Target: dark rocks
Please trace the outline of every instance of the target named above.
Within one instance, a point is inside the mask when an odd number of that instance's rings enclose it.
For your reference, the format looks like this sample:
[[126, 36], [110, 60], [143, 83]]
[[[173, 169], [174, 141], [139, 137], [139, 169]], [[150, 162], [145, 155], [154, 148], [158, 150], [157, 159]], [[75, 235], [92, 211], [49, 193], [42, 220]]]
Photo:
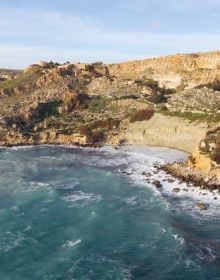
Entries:
[[208, 208], [206, 204], [201, 202], [199, 202], [196, 204], [197, 208], [199, 208], [201, 210], [208, 210]]
[[161, 183], [159, 182], [161, 181], [156, 180], [151, 183], [153, 184], [159, 189], [163, 187]]
[[143, 172], [142, 175], [147, 177], [151, 177], [151, 173], [149, 172]]
[[176, 181], [175, 180], [170, 178], [168, 179], [167, 180], [168, 183], [172, 183]]
[[150, 179], [146, 179], [144, 180], [148, 183], [151, 183]]
[[201, 171], [191, 167], [186, 164], [188, 163], [175, 163], [173, 164], [167, 164], [161, 168], [165, 171], [165, 172], [179, 179], [179, 184], [184, 183], [182, 182], [193, 184], [193, 186], [199, 187], [202, 190], [209, 190], [211, 191], [216, 190], [220, 190], [220, 185], [217, 178], [215, 176], [209, 177]]
[[172, 191], [172, 192], [179, 193], [180, 192], [180, 188], [174, 188]]

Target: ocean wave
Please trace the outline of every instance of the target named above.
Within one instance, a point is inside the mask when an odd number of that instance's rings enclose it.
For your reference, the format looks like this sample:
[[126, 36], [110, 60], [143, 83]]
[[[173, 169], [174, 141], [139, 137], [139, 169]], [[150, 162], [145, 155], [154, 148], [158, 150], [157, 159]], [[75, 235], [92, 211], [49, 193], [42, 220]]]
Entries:
[[27, 246], [31, 244], [37, 244], [38, 242], [38, 241], [25, 235], [24, 233], [20, 232], [13, 233], [9, 231], [8, 231], [5, 233], [0, 235], [0, 251], [7, 253], [10, 252], [19, 247], [26, 246]]
[[178, 236], [178, 234], [174, 234], [171, 236], [173, 236], [175, 240], [177, 240], [182, 246], [185, 242], [184, 238]]
[[64, 200], [68, 202], [74, 202], [72, 203], [81, 201], [88, 202], [97, 202], [101, 201], [102, 197], [101, 195], [97, 195], [92, 193], [86, 193], [82, 191], [78, 191], [66, 196], [64, 196]]
[[72, 240], [69, 241], [69, 240], [65, 242], [66, 243], [61, 246], [64, 248], [70, 248], [74, 247], [82, 242], [82, 240], [80, 239], [78, 239], [74, 241]]
[[[126, 155], [126, 164], [124, 163], [125, 167], [123, 170], [119, 169], [119, 172], [123, 173], [123, 175], [128, 177], [128, 179], [136, 184], [149, 187], [154, 191], [155, 195], [160, 195], [168, 197], [178, 197], [182, 199], [181, 207], [196, 214], [201, 212], [196, 206], [196, 202], [202, 202], [209, 205], [208, 211], [203, 211], [201, 215], [214, 215], [220, 211], [220, 193], [217, 191], [202, 190], [199, 188], [189, 184], [180, 182], [179, 180], [161, 170], [157, 169], [156, 165], [164, 165], [166, 162], [183, 161], [187, 158], [188, 154], [177, 150], [165, 148], [151, 147], [124, 147], [118, 151], [120, 151], [122, 156]], [[154, 181], [160, 181], [162, 187], [159, 191], [152, 182]], [[145, 172], [150, 174], [149, 182], [146, 182], [146, 176], [142, 174]], [[193, 203], [184, 203], [189, 201], [189, 198]], [[174, 192], [174, 188], [178, 189], [178, 192]], [[110, 152], [109, 147], [108, 150]]]

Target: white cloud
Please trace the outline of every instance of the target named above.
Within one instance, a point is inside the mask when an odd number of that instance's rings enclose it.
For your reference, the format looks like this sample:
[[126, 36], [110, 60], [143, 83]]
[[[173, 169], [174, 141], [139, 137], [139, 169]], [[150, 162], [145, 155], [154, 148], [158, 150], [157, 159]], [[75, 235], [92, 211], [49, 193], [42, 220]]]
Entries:
[[201, 51], [218, 49], [220, 45], [220, 36], [217, 34], [208, 34], [204, 33], [198, 34], [167, 34], [140, 32], [132, 32], [116, 30], [112, 31], [102, 24], [89, 19], [59, 12], [32, 10], [31, 11], [14, 9], [10, 12], [2, 9], [0, 12], [0, 38], [4, 38], [0, 46], [0, 67], [20, 68], [40, 60], [71, 61], [79, 60], [86, 61], [99, 61], [112, 62], [156, 56], [174, 53]]

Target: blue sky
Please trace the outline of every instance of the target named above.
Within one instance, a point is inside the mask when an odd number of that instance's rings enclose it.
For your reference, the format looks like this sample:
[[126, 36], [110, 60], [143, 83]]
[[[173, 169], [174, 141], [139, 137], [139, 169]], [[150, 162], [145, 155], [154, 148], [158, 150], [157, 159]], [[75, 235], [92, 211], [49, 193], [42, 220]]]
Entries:
[[71, 61], [82, 61], [86, 62], [95, 61], [114, 62], [145, 58], [170, 54], [214, 50], [220, 49], [220, 0], [92, 0], [0, 0], [0, 68], [21, 68], [41, 60], [51, 60], [60, 62]]

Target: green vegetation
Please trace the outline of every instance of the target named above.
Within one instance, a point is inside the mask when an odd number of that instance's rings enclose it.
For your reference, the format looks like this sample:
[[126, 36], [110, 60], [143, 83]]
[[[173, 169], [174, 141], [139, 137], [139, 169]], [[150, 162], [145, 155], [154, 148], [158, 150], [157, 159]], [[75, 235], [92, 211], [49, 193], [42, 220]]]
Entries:
[[109, 131], [118, 128], [120, 124], [120, 120], [119, 119], [115, 119], [109, 118], [110, 119], [103, 120], [99, 120], [95, 121], [83, 126], [80, 128], [80, 132], [83, 134], [88, 134], [86, 133], [90, 130], [98, 129], [102, 129], [106, 131]]
[[81, 126], [79, 130], [80, 133], [87, 136], [89, 141], [93, 144], [99, 142], [103, 141], [105, 137], [105, 133], [109, 131], [113, 130], [119, 127], [120, 123], [120, 120], [116, 119], [108, 118], [110, 119], [102, 120], [98, 120], [85, 125]]
[[18, 127], [22, 128], [26, 126], [26, 121], [24, 117], [24, 116], [17, 114], [14, 115], [5, 117], [4, 120], [6, 127], [12, 127], [14, 124], [17, 128]]
[[201, 88], [206, 87], [214, 90], [215, 91], [220, 91], [220, 81], [218, 80], [217, 80], [212, 83], [205, 84], [197, 86], [197, 88]]
[[154, 80], [149, 78], [144, 78], [143, 76], [143, 79], [139, 79], [135, 80], [135, 83], [141, 86], [144, 86], [149, 87], [154, 90], [158, 90], [159, 86], [158, 82]]
[[51, 116], [55, 116], [58, 115], [58, 108], [62, 103], [62, 101], [55, 100], [45, 103], [39, 103], [38, 107], [35, 109], [31, 117], [31, 122], [37, 123], [42, 121], [47, 118]]
[[167, 102], [168, 96], [175, 93], [176, 91], [177, 90], [168, 88], [162, 87], [160, 87], [158, 82], [152, 79], [143, 77], [142, 79], [135, 80], [136, 84], [140, 85], [141, 86], [149, 87], [153, 92], [154, 94], [146, 99], [148, 100], [148, 101], [155, 104], [158, 104]]
[[4, 121], [7, 127], [11, 127], [15, 125], [17, 129], [24, 130], [28, 129], [32, 129], [37, 123], [39, 123], [47, 118], [51, 116], [57, 116], [58, 114], [58, 107], [63, 103], [60, 101], [55, 100], [45, 103], [40, 103], [30, 116], [25, 117], [23, 113], [17, 113], [13, 115], [4, 117]]
[[41, 76], [41, 73], [38, 71], [37, 71], [33, 73], [32, 72], [22, 73], [16, 78], [12, 80], [6, 81], [0, 83], [0, 89], [6, 89], [8, 90], [16, 88], [21, 87], [21, 88], [27, 84], [34, 82]]
[[136, 111], [135, 112], [131, 114], [130, 118], [130, 122], [132, 123], [138, 121], [143, 121], [150, 120], [154, 114], [154, 109], [152, 108], [146, 108], [148, 109], [144, 109]]
[[220, 122], [220, 113], [214, 113], [210, 114], [206, 113], [201, 113], [183, 112], [171, 112], [167, 110], [160, 110], [158, 112], [164, 115], [165, 115], [173, 117], [177, 117], [185, 119], [190, 121], [191, 122], [202, 122], [213, 123]]
[[143, 77], [143, 79], [139, 79], [135, 81], [138, 85], [143, 86], [145, 86], [151, 88], [152, 90], [160, 92], [162, 94], [167, 95], [175, 93], [176, 91], [175, 89], [171, 89], [163, 87], [160, 87], [158, 81], [156, 81], [152, 79]]
[[93, 113], [100, 113], [105, 112], [108, 103], [106, 99], [101, 97], [93, 97], [90, 102], [88, 108], [89, 111]]
[[101, 61], [96, 62], [92, 63], [92, 66], [96, 67], [99, 66], [103, 66], [103, 62]]

